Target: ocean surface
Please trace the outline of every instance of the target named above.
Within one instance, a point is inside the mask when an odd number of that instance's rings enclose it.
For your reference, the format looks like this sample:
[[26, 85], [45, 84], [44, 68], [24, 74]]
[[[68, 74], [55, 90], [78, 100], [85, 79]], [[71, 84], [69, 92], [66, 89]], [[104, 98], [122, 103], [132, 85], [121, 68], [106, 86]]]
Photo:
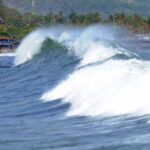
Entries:
[[138, 36], [134, 37], [118, 27], [114, 28], [109, 26], [95, 25], [81, 28], [60, 26], [47, 28], [41, 28], [36, 30], [31, 33], [22, 41], [15, 54], [0, 55], [0, 150], [150, 150], [150, 60], [150, 38], [145, 36]]

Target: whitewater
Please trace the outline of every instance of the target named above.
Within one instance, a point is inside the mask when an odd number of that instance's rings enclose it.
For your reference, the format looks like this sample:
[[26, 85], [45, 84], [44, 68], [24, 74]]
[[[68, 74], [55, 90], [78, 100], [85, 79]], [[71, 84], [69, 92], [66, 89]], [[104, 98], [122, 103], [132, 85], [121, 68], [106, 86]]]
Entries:
[[2, 55], [0, 57], [0, 128], [0, 144], [0, 149], [36, 149], [47, 150], [51, 149], [90, 150], [112, 149], [117, 150], [148, 150], [150, 146], [149, 140], [150, 136], [149, 130], [150, 126], [150, 91], [150, 40], [143, 38], [139, 38], [126, 32], [123, 28], [117, 27], [98, 25], [94, 25], [85, 27], [59, 26], [40, 28], [32, 32], [24, 38], [14, 54]]

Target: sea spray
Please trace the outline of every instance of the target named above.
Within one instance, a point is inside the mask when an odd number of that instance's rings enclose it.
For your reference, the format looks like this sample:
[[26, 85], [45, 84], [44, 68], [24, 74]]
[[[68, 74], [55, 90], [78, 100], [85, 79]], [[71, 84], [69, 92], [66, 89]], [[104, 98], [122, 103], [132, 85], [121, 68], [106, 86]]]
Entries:
[[[18, 65], [30, 60], [37, 54], [41, 51], [41, 47], [44, 41], [48, 38], [49, 38], [60, 43], [64, 45], [69, 49], [68, 53], [72, 53], [77, 56], [81, 58], [86, 54], [87, 56], [87, 52], [89, 48], [91, 52], [92, 47], [94, 49], [99, 47], [102, 46], [97, 43], [97, 47], [96, 45], [96, 41], [102, 41], [107, 40], [112, 41], [119, 38], [121, 33], [123, 32], [118, 28], [114, 28], [110, 26], [94, 25], [93, 26], [89, 26], [84, 28], [78, 27], [74, 28], [69, 26], [67, 27], [61, 26], [40, 28], [32, 32], [23, 39], [20, 45], [17, 49], [15, 54], [16, 56], [15, 61], [15, 65]], [[110, 51], [111, 55], [115, 52]]]

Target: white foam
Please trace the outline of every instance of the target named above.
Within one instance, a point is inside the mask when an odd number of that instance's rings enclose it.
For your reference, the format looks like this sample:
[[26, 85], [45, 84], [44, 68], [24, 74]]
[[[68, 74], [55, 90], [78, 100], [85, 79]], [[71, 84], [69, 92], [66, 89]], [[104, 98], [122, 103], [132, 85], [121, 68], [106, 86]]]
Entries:
[[52, 90], [45, 93], [41, 98], [42, 100], [47, 101], [53, 100], [59, 98], [63, 98], [63, 102], [68, 102], [72, 105], [67, 115], [89, 115], [93, 116], [100, 115], [119, 115], [135, 113], [138, 114], [143, 114], [150, 113], [150, 103], [149, 99], [150, 95], [149, 91], [150, 87], [150, 62], [142, 62], [137, 60], [123, 61], [117, 61], [111, 60], [102, 65], [84, 68], [80, 70], [76, 71], [72, 74], [64, 81], [63, 81], [56, 87]]

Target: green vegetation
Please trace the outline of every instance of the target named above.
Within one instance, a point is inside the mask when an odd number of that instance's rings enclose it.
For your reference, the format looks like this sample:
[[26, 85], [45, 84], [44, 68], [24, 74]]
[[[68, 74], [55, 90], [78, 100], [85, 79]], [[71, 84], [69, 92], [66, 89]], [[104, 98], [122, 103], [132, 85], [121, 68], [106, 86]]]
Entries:
[[110, 15], [109, 18], [110, 23], [114, 23], [114, 24], [122, 26], [129, 30], [130, 32], [139, 33], [145, 34], [150, 33], [150, 17], [146, 18], [142, 18], [142, 17], [136, 14], [132, 15], [126, 15], [123, 13], [119, 14]]
[[19, 40], [23, 38], [24, 36], [35, 28], [46, 25], [63, 24], [71, 24], [76, 25], [83, 26], [95, 23], [118, 25], [122, 26], [128, 29], [129, 31], [137, 33], [149, 33], [150, 31], [150, 16], [145, 18], [138, 15], [137, 14], [127, 15], [123, 13], [116, 13], [112, 15], [109, 15], [107, 18], [103, 19], [103, 17], [98, 12], [86, 14], [78, 14], [74, 12], [69, 15], [65, 15], [60, 11], [59, 13], [55, 14], [50, 13], [44, 16], [34, 15], [36, 14], [30, 13], [20, 14], [16, 9], [8, 8], [3, 5], [2, 0], [0, 0], [0, 19], [4, 21], [0, 21], [0, 35], [5, 35], [14, 37]]

